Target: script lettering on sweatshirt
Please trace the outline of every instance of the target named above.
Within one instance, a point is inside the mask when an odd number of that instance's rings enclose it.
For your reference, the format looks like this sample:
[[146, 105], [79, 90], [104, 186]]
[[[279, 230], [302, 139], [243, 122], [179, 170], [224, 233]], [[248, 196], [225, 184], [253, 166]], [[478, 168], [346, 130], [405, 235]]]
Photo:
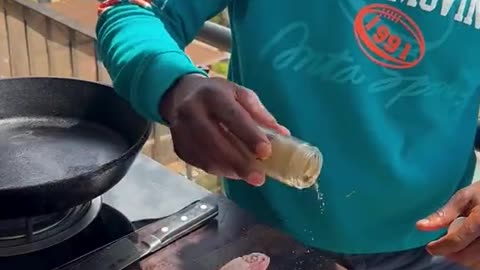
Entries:
[[399, 100], [421, 96], [426, 97], [434, 95], [441, 95], [450, 101], [451, 107], [461, 104], [465, 98], [462, 91], [453, 91], [453, 87], [447, 83], [434, 80], [426, 74], [422, 74], [414, 76], [402, 76], [401, 72], [382, 68], [383, 76], [374, 78], [369, 77], [366, 71], [358, 61], [353, 57], [352, 49], [341, 49], [334, 52], [317, 49], [311, 40], [311, 30], [307, 22], [299, 21], [289, 24], [278, 31], [264, 46], [260, 52], [260, 60], [269, 62], [274, 70], [291, 72], [293, 76], [307, 76], [317, 78], [321, 80], [344, 85], [359, 86], [354, 89], [365, 89], [368, 93], [385, 95], [385, 109], [392, 108]]
[[301, 72], [313, 76], [318, 76], [325, 80], [329, 79], [339, 83], [346, 83], [359, 84], [366, 80], [366, 76], [362, 73], [360, 65], [355, 64], [351, 52], [347, 50], [335, 53], [327, 53], [323, 54], [318, 52], [309, 45], [310, 30], [307, 24], [302, 22], [294, 22], [278, 32], [272, 40], [265, 45], [261, 52], [261, 58], [268, 57], [271, 52], [278, 46], [291, 40], [290, 36], [299, 37], [295, 44], [270, 56], [273, 68], [277, 70], [281, 70], [290, 69], [295, 72]]

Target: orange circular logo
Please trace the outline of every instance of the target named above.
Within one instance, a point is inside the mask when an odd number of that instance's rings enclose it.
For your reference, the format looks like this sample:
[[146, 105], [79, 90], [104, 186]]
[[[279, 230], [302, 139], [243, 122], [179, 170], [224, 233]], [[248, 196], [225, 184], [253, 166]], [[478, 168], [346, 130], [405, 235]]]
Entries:
[[383, 67], [395, 69], [405, 69], [414, 67], [421, 61], [425, 53], [425, 41], [422, 33], [417, 25], [407, 14], [396, 8], [383, 4], [372, 4], [361, 9], [354, 20], [354, 32], [357, 43], [364, 54], [373, 62]]

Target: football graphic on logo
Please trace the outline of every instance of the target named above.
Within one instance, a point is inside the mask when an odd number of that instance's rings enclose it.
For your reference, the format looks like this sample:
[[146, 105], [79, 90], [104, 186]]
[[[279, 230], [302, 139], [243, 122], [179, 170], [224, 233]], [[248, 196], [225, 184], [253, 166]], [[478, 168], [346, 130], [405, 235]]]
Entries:
[[360, 48], [367, 57], [372, 61], [381, 66], [394, 69], [404, 69], [413, 67], [421, 61], [425, 53], [425, 41], [422, 33], [417, 25], [407, 14], [396, 8], [383, 4], [372, 4], [361, 9], [354, 20], [354, 31], [357, 42]]

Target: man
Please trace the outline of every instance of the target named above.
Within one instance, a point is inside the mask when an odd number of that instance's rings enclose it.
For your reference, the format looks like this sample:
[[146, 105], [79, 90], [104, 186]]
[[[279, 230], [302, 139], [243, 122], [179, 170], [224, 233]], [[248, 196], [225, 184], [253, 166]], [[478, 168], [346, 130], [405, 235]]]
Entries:
[[[211, 173], [226, 176], [225, 189], [227, 196], [265, 221], [283, 230], [305, 244], [334, 254], [351, 269], [480, 269], [480, 185], [471, 183], [475, 164], [473, 144], [478, 111], [480, 60], [476, 44], [480, 42], [480, 0], [474, 0], [215, 0], [158, 0], [150, 4], [142, 0], [116, 2], [112, 0], [101, 5], [97, 30], [99, 54], [113, 79], [115, 90], [147, 118], [170, 125], [176, 153], [184, 160]], [[314, 189], [296, 190], [265, 178], [261, 171], [255, 170], [251, 159], [241, 153], [231, 141], [233, 135], [260, 158], [269, 157], [271, 147], [266, 137], [256, 128], [258, 123], [284, 134], [289, 133], [319, 147], [324, 157], [324, 166], [318, 181], [320, 198]], [[230, 16], [233, 42], [229, 80], [209, 79], [182, 51], [194, 38], [205, 21], [228, 6]], [[451, 222], [462, 216], [467, 218], [459, 228], [445, 233]]]

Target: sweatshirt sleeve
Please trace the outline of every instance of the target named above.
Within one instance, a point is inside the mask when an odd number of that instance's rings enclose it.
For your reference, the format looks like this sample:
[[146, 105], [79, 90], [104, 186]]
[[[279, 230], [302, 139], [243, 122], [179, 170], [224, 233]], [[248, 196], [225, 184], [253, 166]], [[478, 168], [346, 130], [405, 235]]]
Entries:
[[195, 66], [183, 50], [195, 37], [206, 20], [212, 17], [225, 8], [230, 0], [206, 0], [202, 1], [182, 0], [157, 0], [152, 3], [151, 8], [146, 8], [136, 4], [132, 4], [127, 0], [122, 0], [122, 2], [106, 9], [99, 17], [96, 28], [97, 40], [97, 53], [111, 77], [115, 91], [132, 105], [141, 115], [150, 120], [164, 123], [159, 113], [159, 104], [162, 96], [178, 78], [186, 74], [195, 73], [207, 75]]

